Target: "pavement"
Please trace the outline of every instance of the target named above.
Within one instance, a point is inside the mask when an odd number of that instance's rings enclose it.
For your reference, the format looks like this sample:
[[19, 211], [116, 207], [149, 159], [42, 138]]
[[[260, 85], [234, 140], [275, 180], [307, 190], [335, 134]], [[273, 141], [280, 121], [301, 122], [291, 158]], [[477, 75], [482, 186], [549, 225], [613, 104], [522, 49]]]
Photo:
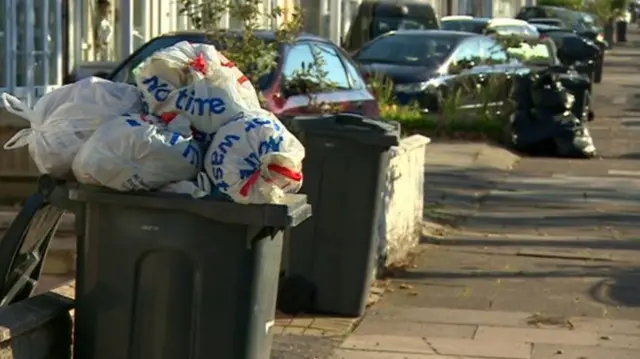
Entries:
[[436, 158], [426, 165], [427, 181], [425, 237], [412, 265], [394, 273], [383, 299], [370, 309], [356, 329], [330, 357], [338, 359], [640, 359], [640, 227], [640, 107], [640, 32], [634, 25], [626, 45], [616, 47], [607, 54], [603, 83], [596, 85], [593, 103], [596, 118], [590, 127], [600, 158], [588, 160], [541, 158], [514, 158], [495, 148], [485, 148], [485, 161], [466, 144], [433, 144], [429, 150]]

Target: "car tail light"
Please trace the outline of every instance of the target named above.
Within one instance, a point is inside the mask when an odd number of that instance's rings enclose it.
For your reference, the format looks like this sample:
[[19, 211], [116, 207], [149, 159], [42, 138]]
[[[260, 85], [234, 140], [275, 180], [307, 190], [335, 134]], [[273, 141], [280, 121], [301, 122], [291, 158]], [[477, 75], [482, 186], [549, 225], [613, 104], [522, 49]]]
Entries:
[[544, 34], [540, 34], [539, 38], [540, 40], [544, 40], [548, 38], [548, 36]]
[[364, 80], [366, 84], [367, 83], [369, 82], [372, 76], [370, 75], [372, 74], [367, 72], [362, 74], [363, 80]]
[[285, 104], [286, 100], [279, 92], [277, 92], [272, 95], [272, 96], [274, 107], [278, 109], [282, 108]]

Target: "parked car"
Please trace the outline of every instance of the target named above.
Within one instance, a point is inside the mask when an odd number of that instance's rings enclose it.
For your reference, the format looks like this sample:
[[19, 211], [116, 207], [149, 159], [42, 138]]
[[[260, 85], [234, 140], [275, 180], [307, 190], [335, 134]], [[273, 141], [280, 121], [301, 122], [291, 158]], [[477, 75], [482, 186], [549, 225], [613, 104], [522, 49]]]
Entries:
[[584, 37], [579, 36], [575, 31], [571, 29], [539, 24], [535, 24], [536, 27], [540, 33], [542, 38], [549, 38], [553, 40], [557, 48], [557, 55], [561, 62], [568, 66], [574, 66], [578, 72], [587, 76], [591, 79], [595, 81], [595, 74], [596, 66], [601, 55], [601, 49], [592, 41]]
[[[417, 103], [424, 113], [441, 111], [445, 98], [456, 93], [460, 96], [459, 109], [476, 108], [486, 103], [486, 99], [479, 98], [477, 89], [492, 80], [505, 80], [505, 91], [509, 87], [508, 82], [513, 74], [524, 67], [518, 61], [512, 61], [502, 47], [492, 38], [471, 33], [440, 30], [412, 30], [387, 33], [371, 41], [354, 55], [354, 60], [359, 63], [363, 72], [368, 75], [381, 74], [393, 81], [395, 96], [400, 104]], [[507, 93], [495, 92], [489, 102], [495, 106], [503, 106]]]
[[377, 0], [364, 0], [358, 7], [356, 15], [345, 38], [342, 42], [342, 47], [351, 53], [360, 49], [364, 44], [373, 39], [390, 31], [418, 29], [440, 29], [440, 23], [436, 13], [431, 5], [427, 2], [415, 0], [397, 0], [393, 1]]
[[553, 26], [561, 28], [565, 28], [566, 26], [565, 22], [563, 20], [555, 18], [531, 18], [533, 19], [528, 19], [527, 22], [535, 26], [536, 25], [546, 25]]
[[[365, 82], [359, 72], [356, 65], [345, 52], [328, 40], [312, 35], [301, 35], [291, 44], [282, 44], [279, 48], [279, 54], [276, 67], [271, 73], [263, 75], [254, 86], [261, 92], [266, 104], [266, 108], [277, 115], [295, 115], [312, 113], [311, 101], [339, 107], [343, 110], [362, 114], [374, 118], [378, 117], [378, 106], [374, 97], [368, 90]], [[178, 32], [157, 37], [146, 43], [121, 63], [115, 70], [105, 77], [111, 81], [134, 83], [134, 71], [142, 62], [157, 51], [173, 45], [181, 41], [213, 43], [204, 32]], [[314, 53], [320, 55], [324, 61], [325, 79], [332, 84], [318, 93], [298, 93], [297, 87], [287, 86], [287, 81], [297, 72], [314, 61]], [[275, 34], [270, 31], [258, 31], [255, 36], [269, 42], [275, 41]]]
[[608, 43], [605, 40], [602, 26], [597, 22], [597, 18], [593, 15], [588, 13], [575, 11], [560, 7], [546, 6], [524, 6], [516, 16], [517, 19], [523, 20], [545, 18], [553, 18], [562, 20], [568, 28], [575, 30], [577, 34], [593, 41], [601, 49], [601, 56], [597, 59], [595, 67], [594, 79], [596, 83], [601, 82], [605, 51], [608, 47]]
[[500, 34], [502, 35], [511, 34], [534, 37], [538, 37], [539, 35], [534, 27], [529, 24], [525, 21], [507, 18], [480, 18], [469, 16], [446, 16], [441, 19], [441, 27], [443, 30], [472, 32], [478, 34]]

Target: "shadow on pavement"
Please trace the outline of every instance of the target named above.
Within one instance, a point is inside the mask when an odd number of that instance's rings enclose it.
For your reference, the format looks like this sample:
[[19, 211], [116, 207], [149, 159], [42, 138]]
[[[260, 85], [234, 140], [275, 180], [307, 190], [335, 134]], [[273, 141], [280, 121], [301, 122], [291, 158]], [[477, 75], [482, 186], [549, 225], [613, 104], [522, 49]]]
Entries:
[[600, 281], [590, 289], [590, 294], [593, 299], [603, 304], [614, 306], [622, 305], [629, 307], [640, 307], [640, 268], [636, 267], [620, 271], [614, 274], [609, 278]]

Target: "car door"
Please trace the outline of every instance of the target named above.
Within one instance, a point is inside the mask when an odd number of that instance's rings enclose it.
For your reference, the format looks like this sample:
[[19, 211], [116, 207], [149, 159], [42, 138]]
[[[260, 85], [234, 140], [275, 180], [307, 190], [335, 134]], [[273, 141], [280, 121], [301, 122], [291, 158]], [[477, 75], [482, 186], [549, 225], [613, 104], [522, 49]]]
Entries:
[[491, 38], [486, 37], [479, 39], [479, 47], [482, 58], [486, 59], [482, 74], [483, 78], [483, 100], [489, 107], [500, 110], [506, 105], [504, 100], [509, 97], [513, 83], [512, 79], [516, 68], [513, 63], [510, 62], [508, 54], [498, 42]]
[[[444, 97], [446, 107], [454, 106], [461, 109], [467, 109], [476, 107], [478, 103], [476, 93], [481, 80], [477, 77], [478, 73], [477, 68], [479, 65], [479, 54], [478, 41], [475, 37], [466, 40], [462, 42], [454, 53], [448, 66], [447, 80], [445, 84], [446, 93]], [[451, 101], [457, 102], [454, 105]]]

